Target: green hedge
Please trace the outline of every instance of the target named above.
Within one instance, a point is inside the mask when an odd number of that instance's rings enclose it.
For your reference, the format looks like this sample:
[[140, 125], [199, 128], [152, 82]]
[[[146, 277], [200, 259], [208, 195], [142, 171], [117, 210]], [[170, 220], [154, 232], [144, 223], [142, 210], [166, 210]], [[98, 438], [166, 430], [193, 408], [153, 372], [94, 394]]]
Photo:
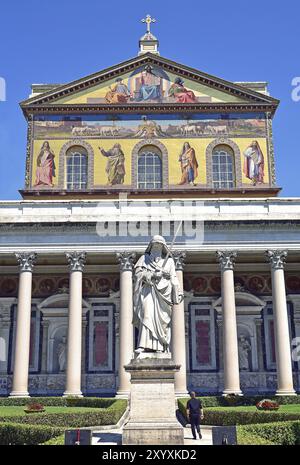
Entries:
[[11, 422], [23, 424], [38, 425], [42, 425], [73, 428], [92, 426], [116, 424], [126, 410], [127, 402], [126, 400], [115, 400], [110, 407], [94, 412], [62, 413], [49, 413], [29, 414], [20, 416], [0, 417], [0, 422]]
[[41, 444], [42, 445], [64, 445], [65, 439], [65, 434], [62, 434], [62, 435], [55, 437]]
[[[210, 407], [233, 406], [243, 406], [256, 405], [257, 402], [266, 398], [275, 401], [281, 405], [290, 404], [300, 404], [300, 395], [294, 396], [273, 396], [267, 395], [263, 396], [237, 396], [232, 399], [231, 397], [219, 396], [203, 396], [196, 397], [202, 400], [203, 407]], [[187, 399], [180, 399], [181, 401], [185, 401]]]
[[47, 426], [27, 425], [12, 423], [0, 423], [0, 445], [25, 445], [34, 445], [43, 443], [62, 434], [64, 430], [61, 428], [56, 428]]
[[[239, 426], [237, 430], [237, 441], [238, 445], [276, 445], [275, 443], [267, 439], [250, 432], [242, 430], [240, 430], [240, 428], [244, 428], [243, 426]], [[55, 441], [55, 438], [54, 440], [51, 441]], [[49, 442], [52, 440], [48, 441]]]
[[255, 443], [247, 442], [251, 436], [253, 441], [257, 440], [261, 444], [291, 445], [300, 445], [300, 421], [287, 421], [285, 422], [272, 423], [264, 424], [255, 424], [243, 426], [238, 426], [238, 443], [241, 444], [257, 444]]
[[[292, 413], [276, 411], [244, 411], [236, 410], [233, 408], [226, 410], [215, 410], [212, 408], [207, 408], [204, 413], [204, 419], [202, 420], [202, 424], [207, 425], [223, 426], [251, 424], [262, 423], [290, 421], [300, 420], [300, 413]], [[178, 399], [178, 405], [179, 409], [186, 419], [186, 405], [187, 399]]]
[[44, 404], [42, 405], [47, 406], [68, 406], [77, 407], [106, 408], [111, 406], [116, 400], [115, 398], [108, 398], [86, 397], [81, 398], [63, 397], [34, 397], [28, 398], [0, 397], [0, 406], [24, 406], [31, 402]]

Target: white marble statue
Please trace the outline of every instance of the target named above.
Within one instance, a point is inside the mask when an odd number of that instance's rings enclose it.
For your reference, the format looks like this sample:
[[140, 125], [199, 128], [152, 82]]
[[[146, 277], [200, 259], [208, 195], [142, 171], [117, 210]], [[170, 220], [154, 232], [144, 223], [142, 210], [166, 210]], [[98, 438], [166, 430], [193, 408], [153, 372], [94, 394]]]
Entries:
[[139, 330], [138, 346], [136, 352], [169, 352], [171, 330], [170, 330], [172, 310], [173, 304], [179, 304], [183, 299], [183, 294], [180, 288], [175, 269], [175, 264], [163, 236], [156, 235], [151, 240], [143, 256], [141, 256], [135, 266], [134, 307], [134, 312], [133, 323]]
[[63, 336], [61, 342], [58, 344], [57, 349], [58, 360], [59, 370], [60, 372], [64, 372], [66, 369], [66, 338], [67, 337]]
[[251, 346], [247, 339], [243, 336], [241, 336], [238, 340], [239, 363], [239, 365], [240, 370], [248, 371], [250, 367], [249, 366], [249, 353], [251, 350]]

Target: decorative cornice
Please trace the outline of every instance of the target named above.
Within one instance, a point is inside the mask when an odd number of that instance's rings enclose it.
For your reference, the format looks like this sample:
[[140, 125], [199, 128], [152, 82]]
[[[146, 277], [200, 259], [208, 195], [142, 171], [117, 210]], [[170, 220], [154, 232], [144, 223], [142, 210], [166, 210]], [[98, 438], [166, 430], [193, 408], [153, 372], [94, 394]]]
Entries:
[[181, 113], [212, 113], [249, 112], [274, 113], [277, 107], [276, 105], [264, 103], [245, 103], [216, 103], [178, 104], [174, 103], [170, 104], [149, 104], [145, 105], [141, 104], [105, 105], [83, 104], [72, 104], [32, 105], [26, 106], [23, 110], [27, 116], [29, 111], [32, 114], [53, 114], [62, 113], [66, 114], [81, 113], [97, 114], [118, 113], [134, 114], [139, 113], [147, 114], [148, 113], [164, 113], [168, 114]]
[[31, 155], [32, 151], [33, 131], [33, 114], [30, 113], [28, 116], [27, 138], [26, 150], [26, 154], [25, 175], [25, 188], [30, 188], [28, 187], [32, 184], [31, 179], [31, 162], [32, 164]]
[[[35, 222], [9, 223], [0, 224], [0, 233], [7, 233], [11, 234], [15, 233], [28, 232], [32, 233], [37, 232], [49, 233], [58, 232], [66, 233], [71, 232], [85, 232], [94, 233], [97, 221], [92, 221], [88, 222], [88, 214], [80, 221], [70, 223], [67, 215], [64, 221], [54, 222], [50, 223], [41, 219], [37, 218]], [[291, 227], [296, 231], [300, 230], [300, 221], [291, 219], [289, 220], [266, 220], [262, 219], [254, 220], [246, 220], [242, 219], [221, 221], [219, 220], [210, 219], [205, 221], [205, 229], [208, 231], [214, 230], [218, 231], [223, 230], [236, 230], [237, 228], [244, 231], [260, 229], [259, 230], [269, 232], [275, 228], [281, 231], [286, 230], [287, 227]], [[163, 219], [158, 223], [163, 224]], [[167, 217], [165, 221], [170, 221]], [[116, 223], [120, 222], [117, 218]], [[174, 221], [172, 217], [171, 221]]]
[[84, 252], [72, 252], [70, 253], [66, 253], [67, 261], [68, 259], [69, 267], [71, 272], [76, 271], [81, 271], [82, 273], [85, 264], [86, 258], [86, 253]]
[[172, 252], [172, 253], [175, 264], [175, 267], [176, 271], [183, 271], [185, 263], [186, 253], [187, 252], [181, 251], [176, 251]]
[[269, 250], [266, 252], [267, 258], [270, 262], [272, 270], [273, 269], [275, 270], [282, 269], [283, 271], [286, 260], [288, 253], [287, 251], [279, 250]]
[[267, 118], [266, 122], [267, 126], [267, 139], [269, 155], [270, 175], [270, 185], [272, 186], [276, 186], [276, 181], [275, 162], [274, 147], [273, 138], [272, 119], [271, 115], [268, 111], [267, 114]]
[[27, 253], [24, 252], [20, 253], [16, 253], [15, 255], [19, 264], [20, 273], [21, 272], [28, 271], [32, 272], [36, 260], [37, 254], [35, 253]]
[[120, 264], [120, 271], [132, 271], [133, 269], [133, 260], [135, 259], [136, 255], [137, 254], [129, 252], [123, 251], [125, 252], [120, 252], [116, 254], [118, 260]]
[[139, 67], [149, 63], [159, 66], [168, 71], [193, 81], [197, 82], [226, 93], [246, 99], [251, 103], [264, 103], [269, 106], [272, 105], [276, 108], [279, 102], [277, 99], [264, 95], [235, 83], [207, 74], [195, 69], [156, 55], [147, 53], [141, 56], [138, 56], [119, 64], [67, 84], [59, 86], [54, 90], [33, 97], [21, 102], [21, 107], [25, 110], [27, 106], [38, 104], [46, 104], [59, 99], [67, 97], [91, 87], [112, 79], [126, 73], [130, 72]]
[[216, 251], [217, 259], [219, 262], [221, 271], [232, 270], [234, 269], [235, 260], [237, 256], [237, 252], [235, 251]]

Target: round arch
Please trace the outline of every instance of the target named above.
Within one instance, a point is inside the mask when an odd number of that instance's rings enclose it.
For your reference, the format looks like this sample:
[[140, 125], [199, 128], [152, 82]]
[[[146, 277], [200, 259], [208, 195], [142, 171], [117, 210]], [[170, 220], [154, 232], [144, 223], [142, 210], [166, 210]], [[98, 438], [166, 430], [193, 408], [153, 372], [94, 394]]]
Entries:
[[162, 157], [162, 188], [165, 189], [168, 187], [168, 178], [169, 180], [168, 171], [168, 152], [165, 146], [160, 141], [153, 139], [143, 139], [135, 145], [132, 151], [132, 168], [131, 166], [132, 174], [132, 185], [134, 188], [138, 188], [138, 159], [139, 153], [143, 147], [151, 145], [159, 149], [161, 153]]
[[65, 178], [66, 156], [67, 152], [70, 148], [75, 146], [84, 148], [86, 150], [88, 157], [87, 180], [87, 189], [89, 189], [93, 186], [94, 174], [94, 152], [92, 146], [87, 142], [81, 139], [76, 138], [65, 143], [62, 147], [59, 154], [59, 168], [58, 187], [65, 190]]
[[241, 154], [240, 150], [238, 146], [235, 142], [228, 138], [217, 138], [212, 141], [206, 148], [206, 164], [207, 180], [207, 184], [209, 187], [213, 187], [212, 163], [213, 152], [216, 147], [220, 145], [226, 145], [232, 149], [234, 155], [235, 173], [236, 184], [235, 187], [242, 187], [242, 175], [241, 158]]

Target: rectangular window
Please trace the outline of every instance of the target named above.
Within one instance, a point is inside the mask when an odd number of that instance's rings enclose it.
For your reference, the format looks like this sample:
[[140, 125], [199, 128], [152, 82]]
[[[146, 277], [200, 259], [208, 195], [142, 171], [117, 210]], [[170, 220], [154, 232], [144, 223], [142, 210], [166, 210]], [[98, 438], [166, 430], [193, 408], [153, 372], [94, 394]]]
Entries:
[[196, 358], [197, 364], [202, 365], [211, 365], [211, 357], [210, 334], [210, 321], [205, 321], [197, 320], [196, 323]]
[[112, 372], [114, 369], [114, 347], [113, 338], [114, 304], [98, 303], [89, 311], [89, 328], [88, 357], [88, 372]]
[[190, 351], [191, 371], [199, 371], [216, 370], [216, 351], [215, 328], [215, 322], [214, 309], [209, 308], [201, 302], [197, 303], [190, 303]]
[[94, 323], [94, 351], [93, 349], [94, 357], [94, 367], [99, 368], [108, 368], [108, 336], [109, 324], [107, 320], [102, 322], [98, 322]]

